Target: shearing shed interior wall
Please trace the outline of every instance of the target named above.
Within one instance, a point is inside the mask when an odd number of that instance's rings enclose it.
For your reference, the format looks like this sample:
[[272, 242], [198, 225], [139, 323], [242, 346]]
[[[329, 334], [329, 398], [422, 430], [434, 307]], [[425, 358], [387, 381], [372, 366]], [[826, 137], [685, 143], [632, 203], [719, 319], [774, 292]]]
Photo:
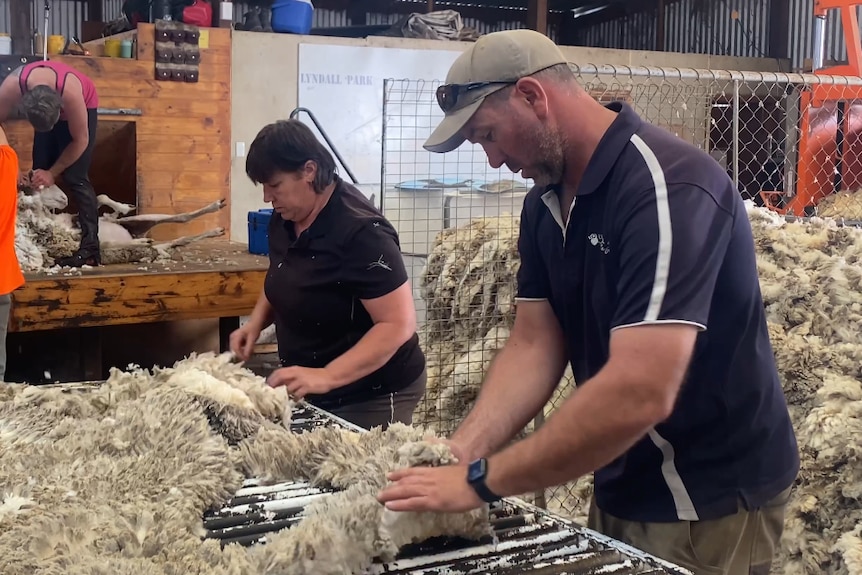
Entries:
[[[440, 50], [463, 51], [470, 43], [379, 37], [356, 39], [234, 31], [232, 35], [231, 172], [230, 239], [240, 242], [248, 242], [248, 212], [270, 207], [263, 202], [261, 189], [250, 182], [245, 173], [245, 153], [259, 130], [269, 122], [288, 117], [298, 104], [300, 44], [425, 51]], [[595, 97], [622, 96], [628, 91], [634, 108], [646, 118], [671, 129], [685, 139], [704, 145], [708, 141], [709, 99], [717, 87], [704, 94], [704, 88], [695, 86], [679, 93], [672, 92], [679, 87], [669, 82], [662, 84], [655, 79], [629, 78], [624, 71], [626, 66], [652, 66], [712, 69], [775, 71], [778, 64], [775, 60], [760, 58], [734, 58], [718, 56], [588, 48], [565, 46], [561, 48], [572, 62], [619, 66], [620, 75], [600, 77], [585, 75], [582, 80], [592, 88]], [[428, 222], [430, 210], [417, 208], [411, 215], [409, 204], [398, 204], [396, 226], [407, 247], [431, 245], [443, 226], [440, 221]], [[421, 166], [434, 162], [458, 162], [450, 153], [445, 159], [422, 151], [416, 155], [404, 157], [399, 165], [387, 165], [386, 194], [398, 183], [398, 173], [415, 172], [417, 178], [430, 177], [421, 173]], [[427, 248], [403, 256], [412, 283], [420, 324], [424, 321], [424, 301], [420, 296], [418, 284], [427, 256]], [[333, 131], [339, 127], [326, 110], [308, 106], [326, 131]], [[380, 194], [381, 184], [378, 177], [375, 181], [360, 181], [360, 188], [367, 194]], [[384, 79], [393, 79], [386, 69], [381, 69], [374, 78], [382, 93]], [[357, 166], [338, 141], [334, 145], [345, 157], [348, 166]], [[262, 64], [278, 54], [279, 69], [276, 74], [271, 66]], [[382, 135], [368, 141], [368, 146], [380, 150]], [[492, 173], [488, 165], [473, 165], [477, 172]], [[384, 121], [382, 109], [374, 131], [379, 134]], [[468, 199], [460, 198], [460, 204], [470, 203], [469, 212], [478, 208]], [[344, 109], [357, 105], [347, 97], [344, 102]], [[510, 211], [520, 210], [520, 204], [516, 201]], [[373, 166], [370, 171], [377, 174], [382, 166]], [[310, 124], [310, 120], [304, 113], [299, 119]], [[397, 128], [389, 138], [410, 137], [397, 135]], [[416, 163], [409, 170], [402, 162]], [[266, 332], [265, 339], [271, 339], [272, 333]], [[434, 99], [429, 88], [427, 98]], [[412, 121], [402, 115], [404, 123]]]
[[[232, 40], [231, 163], [231, 240], [247, 242], [247, 212], [268, 207], [263, 201], [261, 190], [250, 182], [245, 174], [245, 151], [261, 127], [277, 119], [286, 118], [296, 108], [298, 100], [299, 44], [313, 44], [419, 50], [445, 50], [464, 51], [470, 43], [379, 37], [356, 39], [233, 31]], [[762, 71], [776, 71], [778, 64], [775, 60], [763, 58], [739, 58], [704, 55], [604, 49], [564, 46], [563, 50], [571, 62], [628, 66], [649, 66]], [[312, 108], [325, 130], [333, 124], [324, 112]], [[383, 91], [383, 80], [391, 77], [384, 68], [374, 79]], [[266, 61], [274, 55], [278, 56], [279, 68], [276, 72]], [[657, 115], [671, 120], [677, 116], [671, 108]], [[360, 183], [371, 191], [380, 186], [379, 181]], [[369, 141], [369, 146], [380, 147], [381, 141]], [[656, 107], [656, 98], [649, 106]], [[348, 108], [352, 102], [346, 101], [344, 105]], [[309, 121], [306, 116], [301, 116], [302, 121]], [[610, 77], [606, 83], [615, 84]], [[349, 166], [351, 158], [345, 157]]]
[[[791, 223], [774, 213], [746, 202], [755, 239], [761, 286], [775, 356], [797, 435], [802, 459], [801, 470], [790, 501], [780, 553], [772, 571], [777, 575], [862, 574], [862, 466], [859, 459], [859, 442], [862, 437], [862, 337], [859, 330], [862, 307], [862, 230], [823, 219]], [[447, 434], [468, 411], [476, 397], [484, 372], [505, 340], [513, 321], [512, 297], [518, 263], [517, 247], [518, 218], [485, 218], [439, 234], [420, 284], [430, 318], [421, 336], [429, 361], [428, 392], [417, 412], [417, 421]], [[549, 490], [548, 506], [562, 509], [581, 521], [586, 519], [592, 480], [585, 478], [563, 489]], [[573, 381], [568, 373], [545, 413], [553, 418], [553, 405], [573, 390]]]

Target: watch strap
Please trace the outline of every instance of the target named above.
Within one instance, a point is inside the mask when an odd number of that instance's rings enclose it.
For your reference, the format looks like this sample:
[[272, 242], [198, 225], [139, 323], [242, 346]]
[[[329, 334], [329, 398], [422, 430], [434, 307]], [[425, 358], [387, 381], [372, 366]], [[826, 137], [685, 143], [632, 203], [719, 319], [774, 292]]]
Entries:
[[493, 503], [498, 501], [502, 498], [490, 490], [486, 484], [487, 468], [487, 461], [483, 458], [473, 461], [468, 468], [468, 483], [482, 500], [487, 503]]

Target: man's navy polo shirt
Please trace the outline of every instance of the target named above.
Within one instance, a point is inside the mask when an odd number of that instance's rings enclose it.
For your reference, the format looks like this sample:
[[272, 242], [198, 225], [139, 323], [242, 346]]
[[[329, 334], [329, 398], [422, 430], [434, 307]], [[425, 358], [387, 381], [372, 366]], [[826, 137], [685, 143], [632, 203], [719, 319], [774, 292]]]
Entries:
[[519, 247], [518, 300], [548, 300], [563, 329], [575, 380], [582, 384], [595, 375], [608, 360], [611, 331], [644, 324], [685, 323], [700, 328], [688, 374], [671, 415], [620, 457], [595, 473], [596, 504], [605, 512], [622, 519], [646, 522], [711, 519], [736, 512], [740, 498], [747, 508], [761, 506], [793, 483], [799, 468], [798, 450], [768, 335], [750, 224], [741, 198], [727, 174], [709, 155], [660, 128], [642, 121], [628, 105], [616, 103], [607, 106], [619, 114], [591, 158], [572, 207], [568, 225], [564, 226], [556, 189], [535, 187], [528, 193], [522, 213]]

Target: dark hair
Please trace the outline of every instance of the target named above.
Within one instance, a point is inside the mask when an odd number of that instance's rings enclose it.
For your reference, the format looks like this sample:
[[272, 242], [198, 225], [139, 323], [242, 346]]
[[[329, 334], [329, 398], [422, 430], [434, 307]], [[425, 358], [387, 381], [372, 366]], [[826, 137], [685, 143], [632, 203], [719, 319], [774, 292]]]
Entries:
[[308, 160], [314, 161], [317, 167], [313, 185], [315, 192], [320, 193], [336, 180], [336, 166], [332, 155], [316, 137], [308, 126], [297, 119], [275, 121], [261, 129], [249, 147], [246, 163], [246, 173], [255, 184], [268, 182], [277, 172], [293, 173], [301, 170]]
[[57, 122], [62, 104], [61, 97], [55, 89], [45, 85], [38, 85], [25, 92], [22, 98], [22, 105], [25, 116], [37, 132], [45, 132], [50, 131]]

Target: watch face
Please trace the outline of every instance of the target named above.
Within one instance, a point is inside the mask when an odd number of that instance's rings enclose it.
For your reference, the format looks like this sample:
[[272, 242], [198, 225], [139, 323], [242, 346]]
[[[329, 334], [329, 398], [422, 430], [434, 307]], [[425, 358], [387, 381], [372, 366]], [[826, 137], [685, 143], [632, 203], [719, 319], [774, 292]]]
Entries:
[[468, 482], [472, 482], [479, 481], [483, 480], [486, 474], [486, 468], [487, 464], [485, 459], [478, 459], [470, 464], [468, 468]]

